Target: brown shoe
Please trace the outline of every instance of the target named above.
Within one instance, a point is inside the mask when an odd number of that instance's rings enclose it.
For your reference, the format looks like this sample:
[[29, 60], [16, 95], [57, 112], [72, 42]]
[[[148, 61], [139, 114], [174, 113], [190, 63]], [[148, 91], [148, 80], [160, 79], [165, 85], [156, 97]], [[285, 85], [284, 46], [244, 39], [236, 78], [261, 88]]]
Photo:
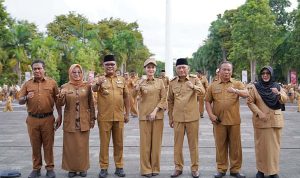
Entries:
[[180, 170], [176, 170], [172, 173], [174, 174], [171, 174], [171, 177], [177, 177], [182, 174], [182, 171]]
[[192, 177], [195, 178], [199, 178], [199, 172], [197, 171], [192, 171]]

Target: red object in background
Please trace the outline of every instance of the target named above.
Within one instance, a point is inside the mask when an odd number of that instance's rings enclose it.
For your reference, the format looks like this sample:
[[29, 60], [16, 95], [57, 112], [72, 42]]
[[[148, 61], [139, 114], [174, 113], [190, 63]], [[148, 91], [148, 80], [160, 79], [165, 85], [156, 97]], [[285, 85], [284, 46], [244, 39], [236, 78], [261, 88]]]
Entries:
[[297, 82], [297, 74], [295, 70], [292, 70], [290, 73], [290, 78], [291, 84], [295, 84], [296, 86]]

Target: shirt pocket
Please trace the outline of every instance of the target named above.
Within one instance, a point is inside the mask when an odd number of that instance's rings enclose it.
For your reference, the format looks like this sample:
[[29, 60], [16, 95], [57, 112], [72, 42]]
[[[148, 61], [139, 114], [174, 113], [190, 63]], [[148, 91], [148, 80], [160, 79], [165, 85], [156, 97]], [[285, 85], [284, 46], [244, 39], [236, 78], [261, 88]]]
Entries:
[[223, 99], [222, 98], [222, 90], [220, 89], [216, 89], [212, 91], [213, 97], [215, 100]]
[[124, 89], [125, 87], [123, 83], [122, 84], [118, 84], [116, 85], [119, 93], [121, 94], [119, 95], [123, 95]]

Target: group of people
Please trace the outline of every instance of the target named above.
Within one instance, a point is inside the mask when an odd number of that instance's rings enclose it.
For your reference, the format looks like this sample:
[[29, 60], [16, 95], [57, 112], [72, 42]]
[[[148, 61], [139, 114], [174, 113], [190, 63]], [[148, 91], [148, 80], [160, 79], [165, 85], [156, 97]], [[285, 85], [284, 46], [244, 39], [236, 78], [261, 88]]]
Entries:
[[[83, 68], [78, 64], [73, 64], [69, 70], [69, 82], [59, 88], [54, 80], [45, 76], [45, 63], [41, 60], [37, 60], [32, 63], [33, 78], [25, 83], [21, 88], [19, 103], [27, 105], [28, 116], [26, 121], [32, 149], [33, 169], [28, 178], [34, 178], [41, 175], [42, 160], [41, 149], [43, 145], [47, 174], [47, 178], [55, 178], [53, 152], [54, 134], [63, 122], [63, 138], [62, 169], [68, 171], [68, 177], [80, 176], [85, 177], [89, 168], [89, 138], [90, 130], [97, 122], [99, 130], [100, 144], [99, 165], [100, 169], [99, 178], [107, 178], [109, 163], [109, 147], [111, 136], [113, 143], [113, 155], [116, 168], [114, 174], [120, 177], [125, 177], [123, 154], [123, 141], [125, 124], [129, 122], [130, 111], [132, 103], [131, 98], [138, 96], [138, 109], [137, 114], [139, 119], [140, 141], [140, 172], [142, 176], [149, 177], [160, 175], [160, 161], [164, 122], [164, 113], [167, 109], [169, 120], [169, 125], [174, 131], [174, 171], [170, 177], [178, 177], [183, 173], [184, 161], [182, 150], [185, 133], [187, 136], [191, 162], [191, 176], [195, 178], [199, 177], [199, 161], [198, 146], [199, 118], [203, 117], [204, 103], [213, 127], [216, 149], [216, 160], [217, 172], [213, 177], [218, 178], [225, 176], [228, 169], [232, 177], [242, 178], [246, 177], [240, 171], [242, 164], [242, 152], [240, 126], [241, 120], [239, 110], [239, 97], [247, 98], [247, 103], [253, 114], [253, 121], [257, 172], [256, 177], [263, 178], [265, 174], [274, 178], [278, 178], [281, 131], [283, 126], [283, 117], [280, 106], [286, 102], [287, 96], [283, 90], [273, 79], [273, 71], [271, 67], [263, 67], [259, 74], [259, 81], [247, 87], [241, 82], [232, 78], [233, 65], [228, 61], [222, 62], [219, 66], [219, 76], [210, 86], [200, 70], [197, 75], [190, 74], [190, 70], [187, 58], [179, 58], [176, 62], [176, 70], [177, 76], [169, 81], [164, 75], [159, 78], [155, 77], [157, 62], [151, 57], [144, 62], [144, 69], [146, 77], [135, 81], [130, 92], [126, 78], [116, 74], [117, 66], [115, 55], [106, 55], [103, 60], [103, 67], [106, 75], [98, 77], [94, 83], [90, 84], [83, 81]], [[92, 91], [97, 93], [97, 117], [95, 110]], [[58, 115], [56, 119], [53, 114], [54, 104]], [[64, 113], [62, 117], [62, 106], [64, 106]]]
[[3, 87], [0, 87], [0, 103], [5, 102], [5, 106], [3, 110], [5, 112], [11, 112], [13, 111], [12, 102], [19, 99], [19, 95], [20, 87], [18, 85], [14, 85], [9, 87], [9, 86], [4, 84]]

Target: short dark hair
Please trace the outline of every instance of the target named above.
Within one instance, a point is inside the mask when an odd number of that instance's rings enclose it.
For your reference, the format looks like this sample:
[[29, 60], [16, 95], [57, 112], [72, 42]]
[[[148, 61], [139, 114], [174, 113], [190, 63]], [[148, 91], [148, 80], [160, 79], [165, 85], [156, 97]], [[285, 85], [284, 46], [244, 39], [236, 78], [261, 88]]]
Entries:
[[223, 61], [219, 64], [218, 68], [220, 69], [223, 64], [230, 64], [232, 67], [233, 70], [233, 64], [229, 61], [225, 60], [227, 61]]
[[37, 63], [41, 63], [43, 68], [45, 68], [45, 62], [44, 61], [40, 59], [38, 59], [34, 60], [31, 64], [32, 69], [33, 67], [33, 65]]

